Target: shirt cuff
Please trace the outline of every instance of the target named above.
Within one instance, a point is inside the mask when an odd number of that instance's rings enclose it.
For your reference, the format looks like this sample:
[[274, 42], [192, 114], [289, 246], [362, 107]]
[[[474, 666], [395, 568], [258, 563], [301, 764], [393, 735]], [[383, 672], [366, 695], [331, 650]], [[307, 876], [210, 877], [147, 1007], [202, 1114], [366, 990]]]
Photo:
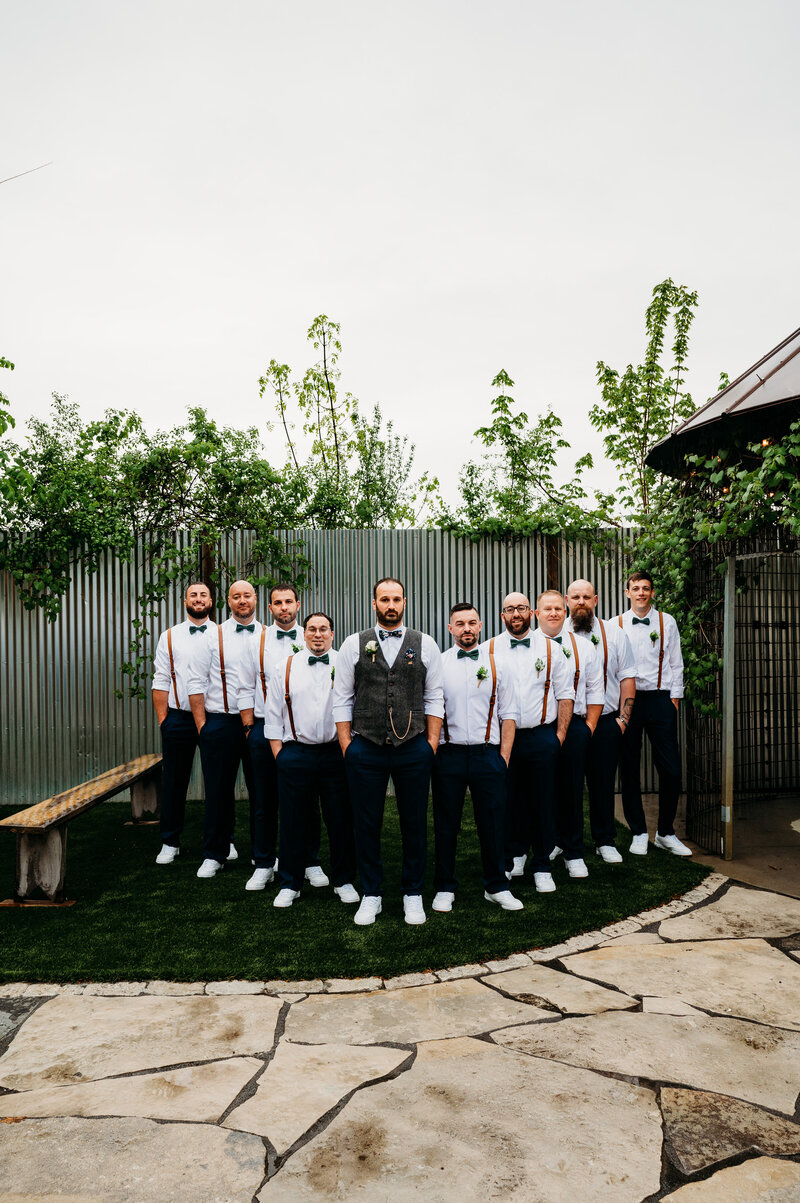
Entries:
[[352, 723], [352, 716], [353, 710], [352, 705], [333, 706], [332, 715], [334, 723], [344, 722], [348, 722]]
[[265, 722], [264, 731], [264, 736], [266, 740], [279, 740], [283, 742], [283, 727], [269, 727]]

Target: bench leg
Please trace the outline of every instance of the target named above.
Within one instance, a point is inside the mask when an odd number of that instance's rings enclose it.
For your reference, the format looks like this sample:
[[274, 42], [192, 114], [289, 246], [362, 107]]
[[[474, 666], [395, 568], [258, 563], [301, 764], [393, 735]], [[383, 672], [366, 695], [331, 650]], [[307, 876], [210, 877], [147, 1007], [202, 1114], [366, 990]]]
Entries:
[[160, 812], [160, 803], [162, 770], [160, 763], [155, 769], [131, 785], [131, 805], [132, 819], [134, 823], [147, 819], [154, 819], [158, 817]]
[[17, 834], [15, 898], [22, 901], [33, 897], [37, 888], [42, 890], [51, 901], [60, 901], [63, 897], [66, 867], [67, 825], [63, 824], [42, 833]]

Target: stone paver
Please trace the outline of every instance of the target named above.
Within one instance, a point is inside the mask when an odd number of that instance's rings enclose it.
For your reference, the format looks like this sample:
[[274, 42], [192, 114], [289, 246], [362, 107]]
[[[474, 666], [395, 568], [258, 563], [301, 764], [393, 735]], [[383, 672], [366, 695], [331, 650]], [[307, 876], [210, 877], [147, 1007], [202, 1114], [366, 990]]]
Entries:
[[265, 1174], [265, 1150], [261, 1138], [204, 1124], [163, 1124], [140, 1118], [100, 1119], [61, 1118], [57, 1119], [32, 1119], [4, 1127], [2, 1135], [3, 1156], [0, 1160], [0, 1199], [62, 1199], [66, 1196], [92, 1203], [140, 1203], [144, 1200], [167, 1200], [174, 1203], [250, 1203]]
[[355, 979], [344, 979], [340, 978], [328, 979], [324, 982], [324, 988], [326, 992], [337, 993], [357, 993], [374, 991], [382, 988], [382, 979], [378, 977]]
[[524, 968], [487, 976], [481, 979], [484, 983], [533, 1005], [551, 1004], [564, 1013], [578, 1015], [595, 1013], [612, 1009], [629, 1009], [638, 1005], [637, 1000], [628, 996], [543, 965], [532, 965]]
[[583, 976], [609, 984], [629, 994], [678, 997], [695, 1006], [779, 1026], [800, 1029], [800, 965], [761, 939], [684, 942], [632, 947], [607, 947], [580, 954], [564, 962], [569, 969]]
[[349, 1093], [366, 1082], [386, 1076], [411, 1056], [407, 1051], [378, 1047], [354, 1047], [350, 1045], [326, 1045], [304, 1046], [282, 1043], [258, 1083], [256, 1093], [228, 1116], [224, 1126], [267, 1136], [280, 1155]]
[[675, 998], [665, 998], [645, 996], [642, 1000], [642, 1010], [646, 1013], [681, 1016], [696, 1014], [703, 1014], [703, 1012], [691, 1006], [682, 1000]]
[[0, 1096], [0, 1116], [46, 1117], [51, 1116], [138, 1116], [152, 1119], [193, 1121], [214, 1123], [264, 1064], [256, 1058], [234, 1058], [228, 1060], [152, 1074], [138, 1074], [132, 1077], [107, 1079], [70, 1086], [56, 1086]]
[[434, 984], [438, 980], [436, 975], [432, 972], [421, 972], [419, 973], [410, 973], [390, 978], [384, 980], [384, 989], [389, 990], [393, 990]]
[[201, 995], [205, 993], [205, 983], [201, 982], [182, 983], [159, 980], [155, 980], [148, 983], [145, 993], [163, 996], [178, 996]]
[[206, 987], [206, 994], [213, 996], [236, 996], [259, 995], [264, 993], [267, 983], [259, 981], [229, 980], [209, 982]]
[[660, 1091], [660, 1103], [672, 1159], [681, 1171], [688, 1175], [701, 1171], [727, 1158], [752, 1149], [768, 1154], [800, 1154], [800, 1125], [725, 1095], [665, 1087]]
[[797, 1203], [800, 1199], [800, 1165], [767, 1157], [761, 1157], [738, 1166], [722, 1169], [705, 1181], [688, 1184], [663, 1197], [662, 1203], [725, 1203]]
[[552, 1019], [552, 1013], [522, 1003], [512, 1002], [472, 978], [434, 985], [354, 996], [327, 995], [310, 997], [292, 1006], [287, 1019], [285, 1033], [288, 1040], [306, 1043], [348, 1042], [355, 1044], [371, 1044], [390, 1041], [405, 1044], [428, 1040], [482, 1033], [496, 1028], [543, 1018]]
[[461, 979], [471, 977], [478, 977], [486, 973], [486, 967], [481, 964], [469, 964], [437, 971], [437, 978], [443, 982]]
[[720, 899], [689, 913], [666, 920], [660, 925], [659, 934], [670, 940], [690, 940], [755, 937], [772, 938], [793, 935], [800, 931], [800, 900], [763, 890], [749, 889], [734, 885]]
[[65, 1084], [143, 1070], [267, 1051], [272, 1045], [281, 1002], [265, 996], [250, 998], [216, 998], [208, 997], [164, 998], [146, 995], [135, 998], [85, 997], [60, 997], [44, 1002], [21, 1028], [7, 1052], [0, 1059], [0, 1085], [17, 1090]]
[[662, 939], [657, 933], [640, 931], [629, 934], [616, 937], [609, 940], [603, 941], [602, 946], [606, 947], [617, 946], [626, 946], [631, 947], [649, 944], [654, 944], [663, 943]]
[[85, 986], [83, 993], [87, 996], [134, 997], [143, 993], [146, 987], [147, 982], [136, 982], [91, 983]]
[[[372, 1203], [416, 1203], [421, 1197], [433, 1203], [484, 1203], [488, 1199], [548, 1200], [592, 1199], [593, 1203], [636, 1203], [659, 1187], [661, 1135], [660, 1118], [653, 1091], [566, 1066], [532, 1060], [474, 1039], [464, 1038], [421, 1044], [414, 1066], [396, 1079], [358, 1092], [317, 1138], [293, 1155], [257, 1196], [264, 1203], [317, 1201], [323, 1198], [368, 1200]], [[604, 1115], [604, 1139], [597, 1140], [597, 1114]], [[491, 1101], [504, 1100], [502, 1108]]]
[[530, 959], [528, 955], [524, 953], [518, 953], [499, 960], [489, 960], [485, 962], [488, 972], [500, 972], [511, 969], [522, 967], [530, 963]]
[[800, 1035], [738, 1020], [699, 1016], [680, 1017], [628, 1012], [608, 1012], [591, 1017], [564, 1019], [557, 1023], [528, 1025], [494, 1033], [496, 1042], [538, 1057], [547, 1057], [584, 1067], [729, 1094], [792, 1115], [800, 1082]]

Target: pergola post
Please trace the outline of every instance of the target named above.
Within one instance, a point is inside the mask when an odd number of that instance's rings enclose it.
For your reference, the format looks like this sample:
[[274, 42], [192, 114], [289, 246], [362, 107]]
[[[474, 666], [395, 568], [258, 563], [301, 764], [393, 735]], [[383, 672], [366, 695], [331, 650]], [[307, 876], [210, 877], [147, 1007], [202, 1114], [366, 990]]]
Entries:
[[733, 859], [734, 748], [735, 729], [734, 725], [735, 685], [735, 641], [736, 557], [731, 555], [727, 557], [724, 591], [722, 687], [721, 802], [721, 826], [723, 859], [728, 861]]

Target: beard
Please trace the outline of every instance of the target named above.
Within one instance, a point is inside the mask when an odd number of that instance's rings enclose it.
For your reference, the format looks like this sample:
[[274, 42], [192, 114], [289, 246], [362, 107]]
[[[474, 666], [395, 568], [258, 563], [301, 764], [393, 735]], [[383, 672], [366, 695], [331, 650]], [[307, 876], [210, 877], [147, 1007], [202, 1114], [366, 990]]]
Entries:
[[577, 633], [590, 633], [593, 627], [594, 615], [592, 611], [587, 608], [580, 607], [575, 607], [570, 613], [573, 630]]
[[213, 605], [209, 603], [206, 605], [200, 604], [186, 607], [186, 611], [189, 617], [193, 619], [206, 619], [212, 613]]

